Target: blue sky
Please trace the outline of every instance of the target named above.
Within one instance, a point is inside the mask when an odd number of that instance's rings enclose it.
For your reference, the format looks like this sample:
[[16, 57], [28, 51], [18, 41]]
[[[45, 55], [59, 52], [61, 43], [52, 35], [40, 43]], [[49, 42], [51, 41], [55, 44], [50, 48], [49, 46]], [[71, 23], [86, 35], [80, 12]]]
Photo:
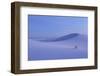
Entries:
[[32, 38], [39, 37], [57, 37], [65, 35], [72, 33], [74, 33], [87, 34], [88, 30], [87, 31], [88, 27], [87, 29], [88, 25], [88, 18], [86, 17], [82, 17], [68, 16], [50, 16], [36, 15], [28, 15], [28, 31], [29, 37], [34, 37]]

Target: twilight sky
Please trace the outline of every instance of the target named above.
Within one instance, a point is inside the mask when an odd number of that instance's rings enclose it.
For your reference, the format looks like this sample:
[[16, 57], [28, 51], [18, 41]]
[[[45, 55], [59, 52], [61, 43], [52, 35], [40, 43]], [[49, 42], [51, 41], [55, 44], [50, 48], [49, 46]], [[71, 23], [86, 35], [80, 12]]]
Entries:
[[75, 16], [77, 17], [73, 16], [50, 16], [36, 15], [28, 15], [28, 31], [29, 37], [35, 38], [38, 37], [42, 37], [40, 38], [45, 37], [57, 37], [65, 35], [72, 33], [74, 33], [87, 34], [88, 30], [88, 17], [79, 17]]

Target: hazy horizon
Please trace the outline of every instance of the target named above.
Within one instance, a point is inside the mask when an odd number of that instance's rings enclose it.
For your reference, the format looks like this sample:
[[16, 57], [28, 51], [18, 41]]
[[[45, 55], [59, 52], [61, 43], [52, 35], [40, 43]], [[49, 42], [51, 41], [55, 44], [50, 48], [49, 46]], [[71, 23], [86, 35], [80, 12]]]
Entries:
[[88, 25], [87, 27], [88, 23], [88, 20], [87, 22], [88, 18], [86, 17], [76, 17], [72, 16], [74, 17], [70, 16], [49, 16], [35, 15], [29, 15], [28, 18], [28, 26], [29, 24], [28, 31], [29, 37], [34, 37], [32, 38], [38, 37], [42, 37], [40, 38], [45, 37], [57, 37], [65, 35], [72, 33], [77, 33], [84, 34], [86, 35], [88, 31]]

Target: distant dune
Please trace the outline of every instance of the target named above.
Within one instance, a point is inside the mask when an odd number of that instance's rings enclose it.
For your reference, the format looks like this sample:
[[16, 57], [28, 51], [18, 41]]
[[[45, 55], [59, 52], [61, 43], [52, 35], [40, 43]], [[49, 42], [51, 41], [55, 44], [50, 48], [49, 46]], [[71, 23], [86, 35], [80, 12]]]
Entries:
[[72, 38], [74, 38], [80, 35], [81, 34], [76, 33], [73, 33], [63, 36], [53, 39], [49, 39], [41, 40], [38, 41], [47, 42], [52, 42], [61, 41], [68, 40]]

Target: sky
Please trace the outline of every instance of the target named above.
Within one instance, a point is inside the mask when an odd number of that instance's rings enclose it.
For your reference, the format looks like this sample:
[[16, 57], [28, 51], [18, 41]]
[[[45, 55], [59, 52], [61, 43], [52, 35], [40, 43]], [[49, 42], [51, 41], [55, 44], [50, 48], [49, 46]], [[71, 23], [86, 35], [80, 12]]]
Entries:
[[28, 15], [28, 33], [29, 37], [36, 38], [41, 37], [41, 38], [45, 37], [43, 38], [48, 37], [57, 37], [65, 35], [72, 33], [78, 33], [87, 35], [88, 29], [88, 17], [83, 17], [75, 16], [77, 17], [73, 16], [52, 16], [48, 15], [50, 16], [43, 15], [45, 16], [41, 15]]

